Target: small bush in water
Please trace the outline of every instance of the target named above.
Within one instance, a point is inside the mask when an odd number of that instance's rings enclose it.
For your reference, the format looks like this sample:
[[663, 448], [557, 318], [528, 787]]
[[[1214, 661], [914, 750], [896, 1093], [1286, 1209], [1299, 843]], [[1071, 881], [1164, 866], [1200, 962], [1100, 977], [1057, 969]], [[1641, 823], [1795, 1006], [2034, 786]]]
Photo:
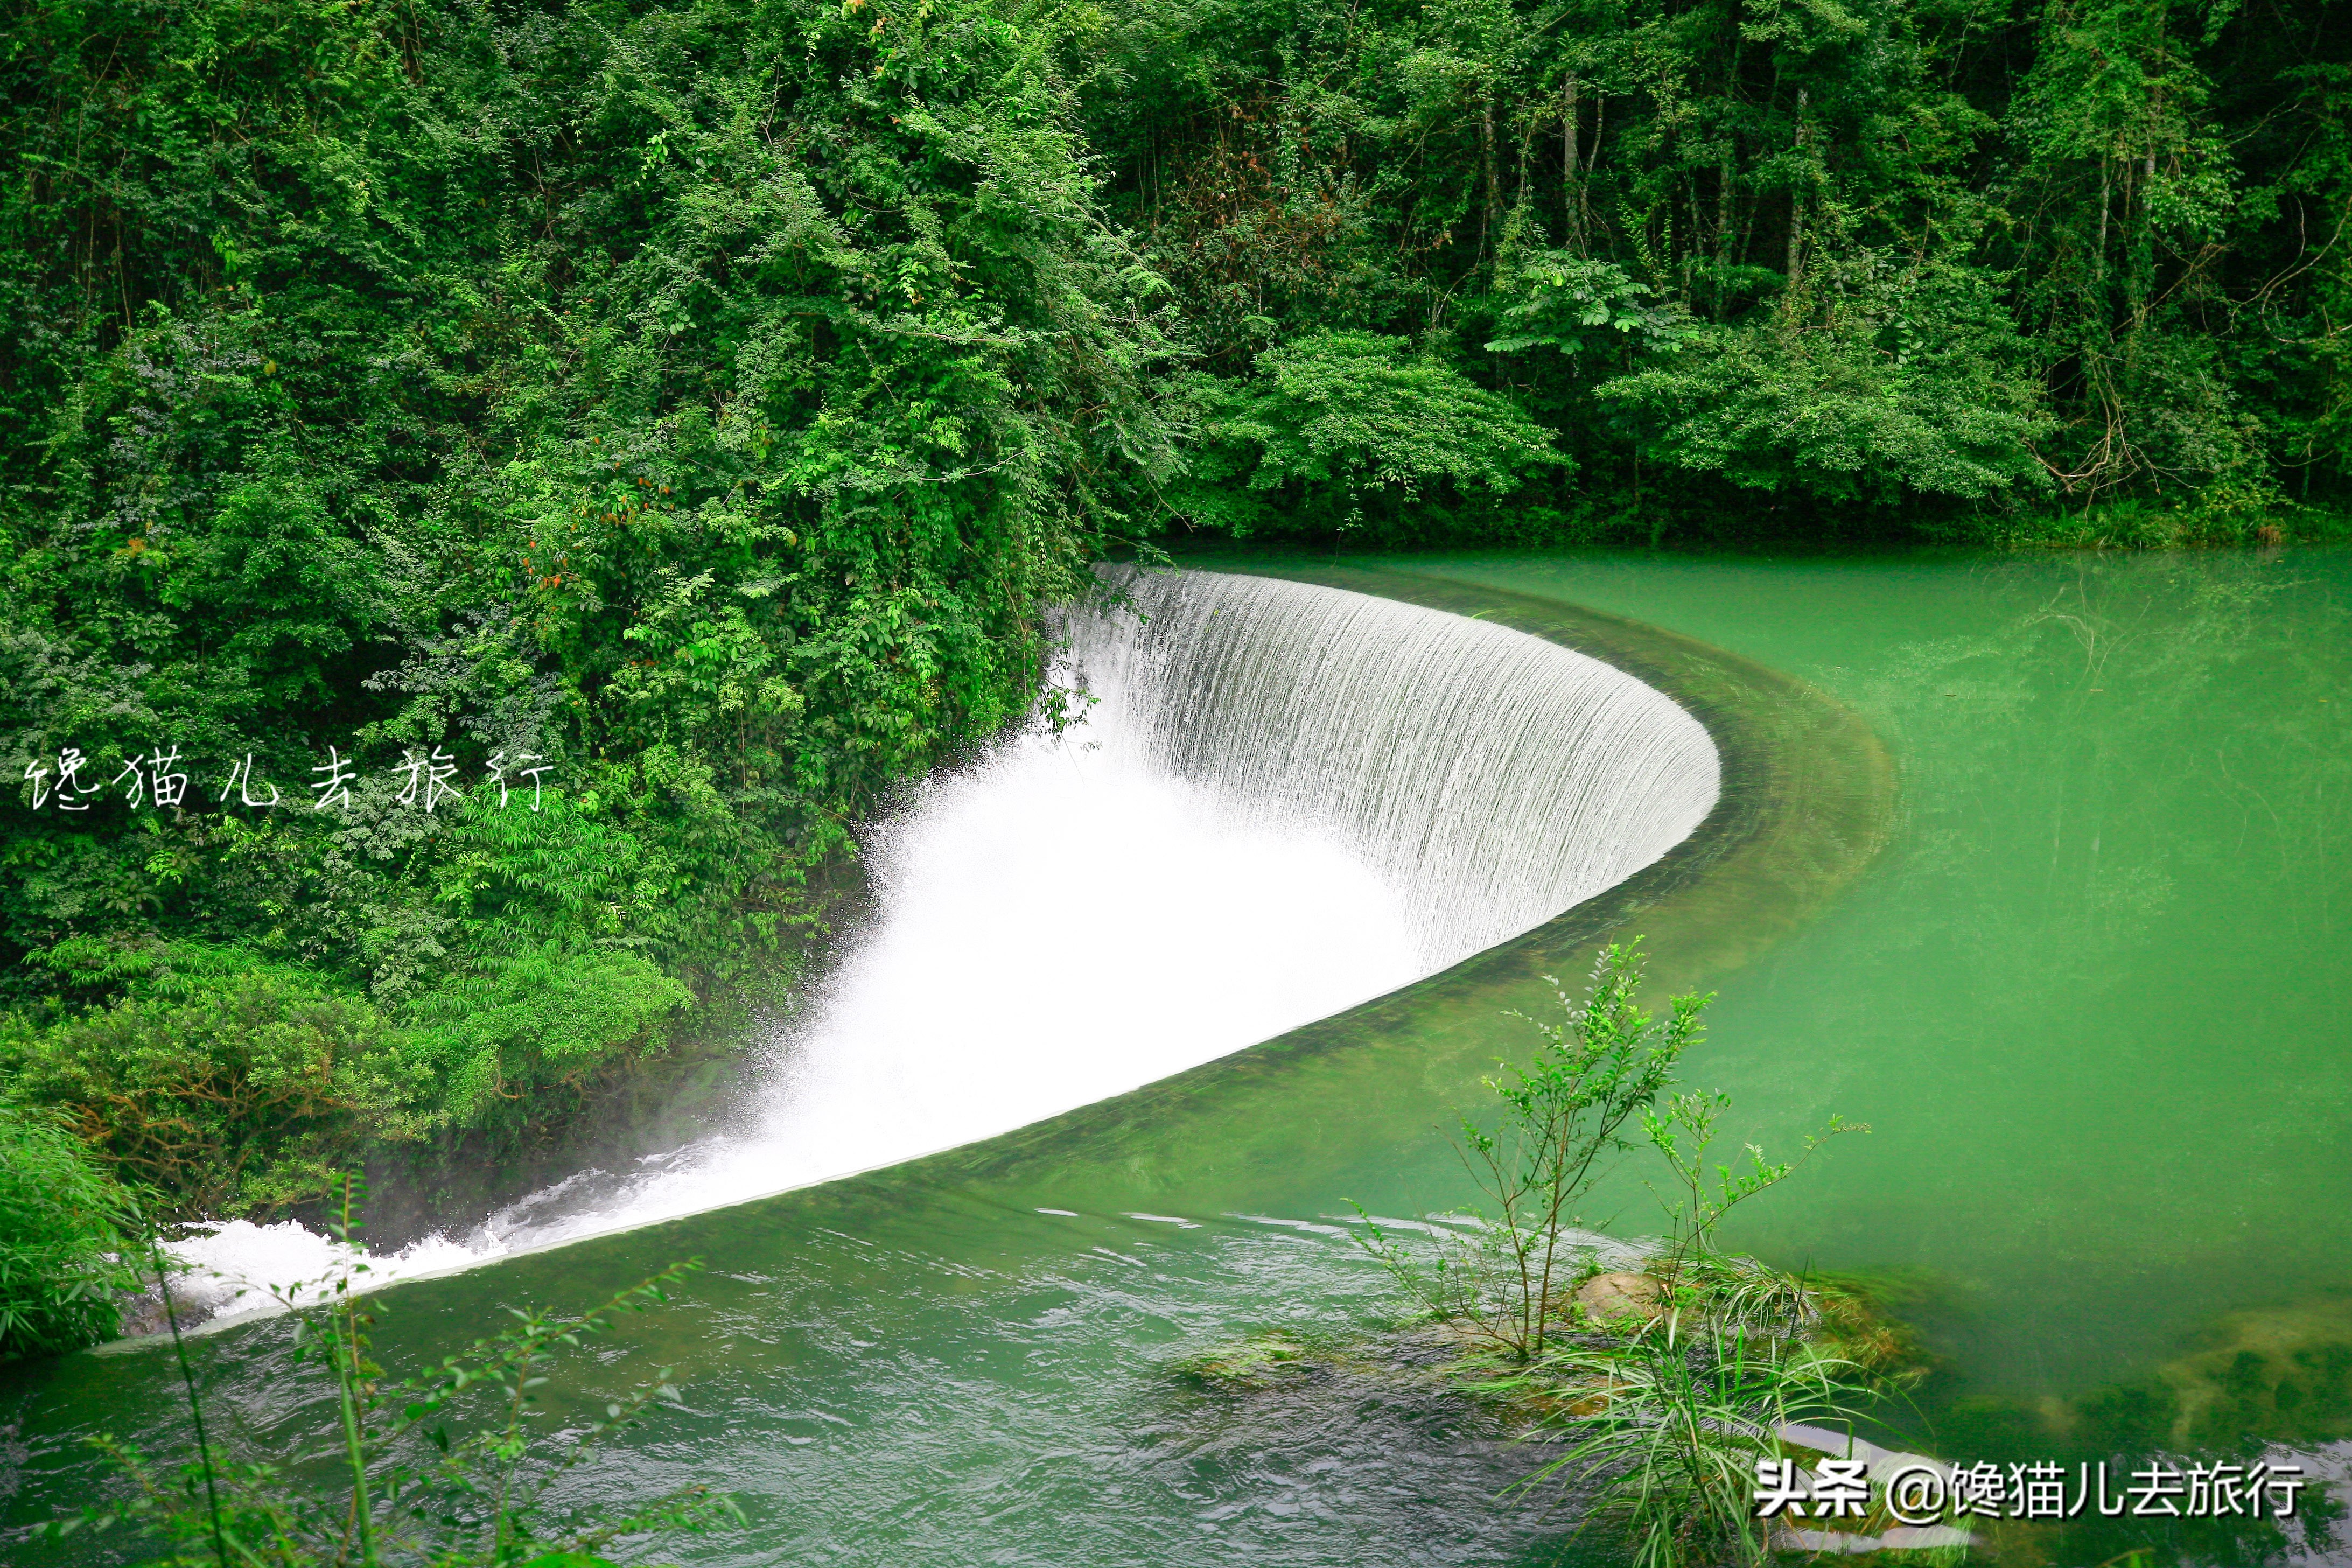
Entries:
[[1623, 1129], [1649, 1113], [1673, 1083], [1679, 1058], [1704, 1035], [1700, 1016], [1710, 998], [1690, 995], [1672, 999], [1669, 1017], [1660, 1022], [1638, 1004], [1643, 963], [1637, 942], [1601, 949], [1583, 1003], [1552, 983], [1565, 1017], [1559, 1023], [1535, 1022], [1539, 1041], [1528, 1063], [1502, 1063], [1484, 1082], [1502, 1104], [1500, 1123], [1490, 1129], [1465, 1113], [1456, 1147], [1487, 1205], [1473, 1233], [1437, 1242], [1433, 1256], [1385, 1233], [1366, 1215], [1363, 1243], [1412, 1295], [1440, 1318], [1456, 1321], [1522, 1361], [1540, 1356], [1559, 1310], [1556, 1296], [1576, 1273], [1581, 1258], [1566, 1239], [1578, 1222], [1576, 1206], [1620, 1154], [1633, 1148]]
[[[1438, 1226], [1425, 1247], [1387, 1234], [1366, 1215], [1362, 1242], [1420, 1304], [1465, 1334], [1473, 1391], [1509, 1401], [1536, 1430], [1568, 1445], [1527, 1484], [1559, 1479], [1583, 1492], [1592, 1518], [1623, 1524], [1639, 1568], [1674, 1568], [1687, 1562], [1764, 1562], [1773, 1546], [1750, 1508], [1757, 1461], [1780, 1457], [1779, 1427], [1848, 1415], [1847, 1398], [1901, 1381], [1893, 1349], [1874, 1346], [1865, 1366], [1829, 1347], [1857, 1338], [1867, 1316], [1847, 1292], [1826, 1293], [1750, 1259], [1721, 1253], [1714, 1238], [1730, 1211], [1782, 1182], [1834, 1134], [1868, 1130], [1833, 1117], [1793, 1161], [1774, 1163], [1751, 1143], [1744, 1165], [1713, 1158], [1717, 1125], [1730, 1099], [1717, 1092], [1675, 1091], [1680, 1058], [1701, 1037], [1705, 995], [1676, 996], [1662, 1021], [1638, 1005], [1643, 969], [1638, 942], [1602, 948], [1581, 1003], [1554, 984], [1565, 1017], [1535, 1025], [1540, 1040], [1527, 1064], [1503, 1064], [1485, 1081], [1502, 1109], [1493, 1127], [1465, 1115], [1457, 1147], [1487, 1206], [1466, 1230]], [[1601, 1276], [1591, 1246], [1579, 1244], [1577, 1206], [1608, 1169], [1645, 1143], [1666, 1166], [1660, 1200], [1668, 1237], [1644, 1269]], [[1578, 1285], [1607, 1286], [1580, 1300]]]

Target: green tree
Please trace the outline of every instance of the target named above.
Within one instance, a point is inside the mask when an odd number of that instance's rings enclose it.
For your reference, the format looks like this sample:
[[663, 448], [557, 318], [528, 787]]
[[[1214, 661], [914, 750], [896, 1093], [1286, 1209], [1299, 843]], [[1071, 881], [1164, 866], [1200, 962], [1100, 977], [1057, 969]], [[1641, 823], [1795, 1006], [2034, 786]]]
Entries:
[[1440, 359], [1411, 356], [1404, 340], [1362, 333], [1315, 334], [1260, 353], [1255, 376], [1235, 384], [1205, 378], [1195, 384], [1202, 401], [1200, 450], [1179, 503], [1240, 536], [1283, 530], [1274, 520], [1321, 515], [1340, 533], [1367, 527], [1368, 513], [1395, 532], [1398, 513], [1424, 501], [1426, 489], [1442, 487], [1454, 493], [1507, 495], [1521, 488], [1531, 476], [1565, 461], [1509, 400], [1473, 384]]

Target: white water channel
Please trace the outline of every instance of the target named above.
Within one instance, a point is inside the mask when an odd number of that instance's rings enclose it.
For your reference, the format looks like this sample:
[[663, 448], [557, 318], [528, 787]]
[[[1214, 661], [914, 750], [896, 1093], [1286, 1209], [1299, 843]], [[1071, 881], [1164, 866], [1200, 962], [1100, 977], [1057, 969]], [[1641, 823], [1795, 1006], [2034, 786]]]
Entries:
[[[971, 1142], [1105, 1098], [1255, 1043], [1429, 974], [1549, 919], [1654, 861], [1696, 827], [1717, 796], [1718, 758], [1703, 728], [1667, 698], [1620, 671], [1555, 644], [1483, 622], [1334, 589], [1223, 574], [1113, 574], [1118, 604], [1069, 617], [1065, 674], [1094, 697], [1082, 725], [1015, 736], [972, 767], [929, 780], [866, 844], [879, 911], [798, 1027], [769, 1043], [758, 1089], [734, 1128], [623, 1172], [591, 1172], [511, 1206], [467, 1237], [436, 1237], [369, 1264], [374, 1279], [439, 1271], [762, 1196]], [[233, 1312], [334, 1264], [329, 1242], [298, 1226], [236, 1223], [183, 1245], [193, 1302]]]

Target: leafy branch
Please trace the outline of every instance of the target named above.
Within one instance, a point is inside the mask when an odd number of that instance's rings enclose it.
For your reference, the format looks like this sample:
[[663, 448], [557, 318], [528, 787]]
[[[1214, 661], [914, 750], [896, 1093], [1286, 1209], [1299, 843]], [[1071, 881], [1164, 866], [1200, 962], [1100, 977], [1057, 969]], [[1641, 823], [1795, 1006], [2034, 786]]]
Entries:
[[[667, 1301], [667, 1290], [700, 1265], [693, 1259], [656, 1273], [578, 1317], [514, 1309], [515, 1326], [480, 1339], [428, 1371], [393, 1382], [371, 1354], [374, 1317], [360, 1284], [370, 1269], [358, 1249], [357, 1180], [346, 1177], [333, 1232], [340, 1246], [334, 1268], [319, 1279], [270, 1287], [266, 1293], [297, 1320], [297, 1355], [332, 1383], [336, 1416], [331, 1439], [274, 1462], [240, 1458], [205, 1439], [203, 1406], [175, 1316], [169, 1320], [197, 1436], [194, 1455], [167, 1473], [139, 1448], [103, 1433], [90, 1442], [131, 1480], [131, 1495], [50, 1522], [49, 1538], [123, 1527], [165, 1541], [172, 1568], [582, 1568], [616, 1541], [703, 1531], [740, 1515], [734, 1503], [698, 1484], [678, 1489], [617, 1516], [556, 1524], [549, 1519], [549, 1489], [606, 1438], [635, 1425], [649, 1405], [677, 1396], [666, 1369], [547, 1453], [538, 1453], [530, 1424], [554, 1355], [609, 1331], [619, 1318]], [[491, 1401], [490, 1419], [454, 1436], [449, 1422], [477, 1394]]]

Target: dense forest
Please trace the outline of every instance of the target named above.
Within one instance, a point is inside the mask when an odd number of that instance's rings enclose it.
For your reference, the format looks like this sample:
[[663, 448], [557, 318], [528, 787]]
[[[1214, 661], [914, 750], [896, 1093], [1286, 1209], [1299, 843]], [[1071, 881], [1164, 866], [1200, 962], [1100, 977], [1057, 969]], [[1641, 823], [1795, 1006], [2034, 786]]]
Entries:
[[[1088, 6], [928, 0], [527, 4], [419, 0], [14, 0], [6, 9], [0, 365], [0, 716], [13, 782], [0, 900], [0, 1065], [20, 1146], [52, 1163], [79, 1146], [167, 1217], [295, 1213], [358, 1161], [500, 1163], [656, 1065], [720, 1049], [793, 994], [856, 883], [856, 835], [895, 786], [1056, 701], [1045, 606], [1082, 590], [1092, 559], [1211, 536], [1384, 548], [1443, 542], [2216, 544], [2327, 533], [2348, 498], [2352, 6], [1987, 0], [1113, 0]], [[0, 1345], [89, 1331], [0, 1300]], [[94, 1187], [53, 1239], [64, 1257], [120, 1217]]]

